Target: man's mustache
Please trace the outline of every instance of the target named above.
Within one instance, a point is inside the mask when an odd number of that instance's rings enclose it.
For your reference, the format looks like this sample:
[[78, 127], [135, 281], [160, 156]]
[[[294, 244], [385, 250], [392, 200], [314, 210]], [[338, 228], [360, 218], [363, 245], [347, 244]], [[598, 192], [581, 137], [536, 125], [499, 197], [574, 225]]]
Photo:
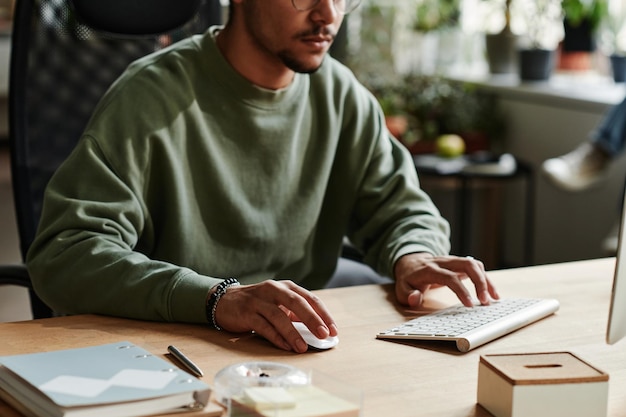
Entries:
[[328, 38], [328, 40], [332, 41], [336, 38], [337, 33], [328, 28], [323, 26], [319, 26], [309, 30], [303, 31], [298, 33], [296, 37], [301, 38], [311, 37], [318, 36], [322, 36]]

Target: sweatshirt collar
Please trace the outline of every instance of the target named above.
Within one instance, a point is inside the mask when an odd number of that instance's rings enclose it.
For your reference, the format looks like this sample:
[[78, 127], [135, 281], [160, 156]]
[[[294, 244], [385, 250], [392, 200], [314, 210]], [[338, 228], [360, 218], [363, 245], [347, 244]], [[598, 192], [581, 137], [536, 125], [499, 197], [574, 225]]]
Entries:
[[214, 79], [226, 90], [224, 93], [237, 97], [248, 104], [259, 107], [268, 108], [273, 108], [286, 105], [291, 105], [292, 102], [300, 99], [305, 96], [304, 91], [309, 85], [309, 74], [296, 73], [292, 82], [287, 87], [277, 90], [273, 90], [260, 87], [252, 83], [236, 71], [225, 58], [218, 49], [216, 42], [216, 35], [223, 26], [212, 26], [206, 33], [202, 39], [201, 44], [201, 48], [207, 53], [203, 54], [212, 62], [207, 62], [210, 76]]

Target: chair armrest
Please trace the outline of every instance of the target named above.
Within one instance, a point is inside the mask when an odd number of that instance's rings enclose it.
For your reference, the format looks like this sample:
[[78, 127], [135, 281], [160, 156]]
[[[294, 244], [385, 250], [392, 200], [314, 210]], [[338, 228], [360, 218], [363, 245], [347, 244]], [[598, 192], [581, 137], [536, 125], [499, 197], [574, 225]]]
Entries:
[[0, 265], [0, 285], [11, 285], [23, 287], [28, 289], [31, 311], [34, 319], [54, 317], [55, 313], [35, 294], [26, 266], [22, 264], [16, 264], [14, 265]]
[[13, 285], [20, 286], [32, 289], [32, 284], [25, 265], [21, 264], [17, 264], [15, 265], [0, 265], [0, 285]]
[[344, 240], [341, 250], [340, 256], [343, 258], [349, 259], [356, 262], [363, 263], [363, 254], [354, 246], [348, 241]]

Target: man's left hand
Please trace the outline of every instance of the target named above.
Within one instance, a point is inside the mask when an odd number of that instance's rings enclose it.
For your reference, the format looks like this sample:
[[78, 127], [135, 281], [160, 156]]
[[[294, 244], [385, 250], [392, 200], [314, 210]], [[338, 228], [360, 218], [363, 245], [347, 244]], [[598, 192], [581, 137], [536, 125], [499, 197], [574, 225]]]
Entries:
[[469, 278], [473, 282], [477, 297], [481, 304], [486, 305], [493, 299], [500, 299], [496, 289], [487, 276], [482, 262], [471, 257], [445, 256], [436, 256], [426, 253], [413, 253], [402, 256], [396, 263], [394, 269], [396, 295], [399, 302], [414, 308], [420, 307], [424, 300], [425, 293], [431, 288], [443, 286], [449, 287], [457, 296], [465, 306], [474, 306], [474, 298], [462, 281]]

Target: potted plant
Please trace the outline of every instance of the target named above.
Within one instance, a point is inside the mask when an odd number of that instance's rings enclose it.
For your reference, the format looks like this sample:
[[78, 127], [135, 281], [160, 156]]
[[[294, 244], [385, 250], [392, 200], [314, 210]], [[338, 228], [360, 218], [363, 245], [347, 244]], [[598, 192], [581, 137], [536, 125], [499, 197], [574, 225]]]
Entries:
[[416, 6], [416, 16], [414, 28], [417, 32], [429, 32], [437, 30], [444, 30], [449, 28], [453, 28], [458, 26], [461, 13], [461, 9], [460, 0], [423, 0]]
[[400, 140], [412, 142], [408, 136], [410, 128], [410, 122], [407, 110], [406, 89], [400, 79], [392, 79], [380, 77], [374, 77], [363, 81], [370, 91], [374, 94], [382, 108], [384, 114], [387, 127], [391, 134]]
[[504, 74], [515, 73], [517, 69], [517, 37], [513, 32], [511, 28], [511, 6], [512, 0], [483, 0], [482, 4], [487, 8], [484, 14], [485, 28], [485, 46], [487, 61], [490, 73], [495, 74]]
[[434, 152], [435, 140], [443, 134], [457, 134], [465, 140], [468, 152], [488, 149], [492, 143], [503, 137], [505, 122], [495, 96], [481, 91], [469, 84], [457, 81], [452, 81], [439, 76], [409, 74], [396, 81], [390, 81], [379, 78], [363, 80], [367, 87], [377, 98], [385, 113], [388, 129], [414, 154]]
[[626, 81], [626, 7], [616, 3], [612, 3], [610, 11], [605, 17], [601, 24], [599, 32], [599, 46], [603, 53], [609, 57], [612, 71], [613, 78], [615, 82], [622, 82]]
[[461, 36], [459, 28], [461, 13], [461, 0], [421, 0], [415, 8], [413, 30], [418, 36], [418, 46], [420, 53], [419, 72], [429, 74], [435, 73], [442, 68], [448, 68], [457, 59], [461, 52]]
[[549, 79], [553, 71], [557, 46], [563, 37], [562, 11], [560, 0], [523, 0], [513, 2], [511, 6], [511, 13], [519, 18], [518, 22], [523, 34], [520, 39], [519, 62], [519, 71], [520, 79], [527, 81], [539, 81]]
[[[394, 27], [397, 13], [395, 5], [376, 0], [369, 0], [354, 11], [355, 15], [348, 18], [350, 26], [345, 28], [348, 32], [346, 61], [358, 77], [366, 78], [376, 75], [392, 78], [395, 74], [393, 48], [394, 40]], [[353, 45], [358, 45], [357, 50]]]
[[591, 64], [591, 54], [596, 48], [596, 39], [600, 25], [608, 14], [608, 0], [562, 0], [561, 4], [563, 11], [564, 39], [561, 46], [560, 65], [561, 69], [569, 69], [573, 70], [590, 68]]

